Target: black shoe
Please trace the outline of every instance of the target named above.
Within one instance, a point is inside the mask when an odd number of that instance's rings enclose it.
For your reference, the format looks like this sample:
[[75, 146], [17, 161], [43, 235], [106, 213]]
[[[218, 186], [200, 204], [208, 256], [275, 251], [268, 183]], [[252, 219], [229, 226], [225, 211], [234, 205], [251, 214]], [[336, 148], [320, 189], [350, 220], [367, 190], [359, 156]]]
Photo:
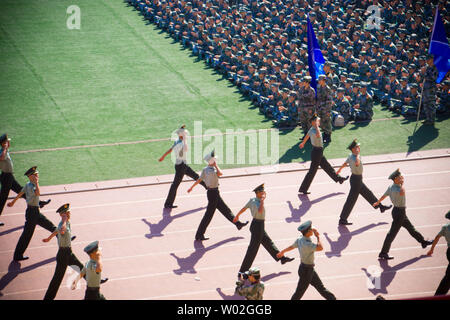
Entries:
[[42, 208], [51, 202], [51, 199], [50, 199], [46, 201], [39, 201], [39, 207]]
[[210, 239], [203, 236], [200, 237], [196, 237], [195, 240], [198, 241], [202, 241]]
[[281, 263], [281, 264], [285, 264], [285, 263], [293, 261], [295, 258], [289, 258], [284, 256], [280, 259]]
[[299, 189], [299, 191], [297, 192], [305, 194], [306, 196], [306, 194], [310, 194], [310, 192], [308, 191], [303, 191]]
[[394, 258], [390, 256], [386, 253], [380, 253], [379, 255], [379, 259], [385, 260], [389, 260], [394, 259]]
[[379, 208], [381, 212], [382, 213], [387, 210], [389, 210], [392, 206], [393, 205], [385, 206], [381, 204], [380, 203]]
[[353, 223], [346, 221], [340, 220], [339, 223], [339, 225], [352, 225]]
[[176, 208], [179, 206], [173, 205], [165, 205], [164, 208], [167, 209], [171, 209]]
[[71, 241], [74, 241], [75, 240], [77, 236], [75, 235], [71, 237]]
[[249, 223], [248, 221], [244, 223], [239, 221], [237, 221], [235, 225], [236, 225], [237, 229], [239, 230], [241, 229]]
[[0, 222], [0, 226], [4, 226], [4, 223]]
[[108, 278], [103, 278], [105, 279], [101, 279], [100, 284], [102, 284], [108, 281], [110, 279]]
[[341, 184], [349, 178], [349, 176], [345, 177], [346, 178], [339, 176], [338, 182]]
[[426, 248], [428, 245], [432, 245], [433, 242], [431, 241], [425, 240], [421, 243], [422, 247], [422, 248]]
[[14, 261], [21, 261], [29, 259], [29, 257], [27, 256], [21, 256], [23, 257], [18, 257], [16, 258], [15, 256]]

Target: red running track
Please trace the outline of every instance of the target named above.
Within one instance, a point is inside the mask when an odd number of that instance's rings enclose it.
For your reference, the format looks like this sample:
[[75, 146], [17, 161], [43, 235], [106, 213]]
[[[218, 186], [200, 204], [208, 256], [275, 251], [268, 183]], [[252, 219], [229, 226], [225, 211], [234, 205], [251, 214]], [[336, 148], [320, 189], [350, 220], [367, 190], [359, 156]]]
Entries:
[[[217, 211], [206, 233], [210, 239], [200, 243], [194, 241], [194, 234], [205, 210], [207, 202], [205, 190], [200, 185], [189, 195], [186, 190], [192, 185], [191, 181], [180, 184], [175, 204], [179, 207], [170, 211], [163, 210], [163, 204], [169, 188], [166, 184], [51, 195], [52, 202], [41, 212], [56, 224], [60, 221], [55, 210], [64, 203], [70, 202], [72, 231], [77, 237], [72, 244], [74, 253], [84, 263], [88, 258], [83, 249], [90, 241], [99, 240], [103, 251], [104, 267], [103, 276], [110, 278], [100, 289], [107, 299], [205, 299], [242, 299], [233, 293], [237, 273], [248, 246], [250, 235], [248, 226], [239, 231]], [[387, 299], [403, 299], [433, 295], [447, 267], [445, 252], [447, 245], [442, 238], [432, 257], [425, 256], [428, 249], [423, 249], [403, 228], [394, 241], [390, 253], [395, 259], [381, 264], [377, 257], [392, 220], [390, 210], [381, 215], [360, 196], [349, 219], [354, 225], [338, 228], [338, 218], [349, 190], [348, 181], [342, 185], [333, 182], [323, 171], [319, 170], [310, 189], [310, 196], [299, 196], [297, 191], [306, 171], [249, 176], [221, 179], [220, 188], [222, 197], [235, 214], [254, 195], [251, 189], [264, 182], [267, 190], [266, 209], [266, 230], [280, 250], [292, 244], [299, 235], [297, 228], [302, 221], [311, 220], [320, 233], [324, 251], [316, 254], [316, 270], [327, 288], [339, 299], [374, 299], [379, 293]], [[407, 195], [407, 214], [412, 223], [425, 238], [432, 240], [444, 224], [449, 222], [443, 217], [450, 207], [450, 161], [446, 157], [433, 159], [391, 162], [364, 166], [364, 181], [377, 197], [383, 194], [390, 182], [386, 177], [398, 167], [404, 173]], [[30, 259], [19, 263], [12, 262], [13, 252], [24, 223], [25, 201], [19, 201], [14, 208], [6, 208], [0, 220], [6, 224], [0, 228], [0, 299], [9, 300], [42, 299], [54, 272], [57, 244], [55, 239], [48, 243], [41, 242], [49, 233], [38, 226], [26, 252]], [[296, 249], [286, 254], [296, 258], [293, 262], [283, 265], [276, 261], [261, 247], [253, 265], [260, 267], [266, 286], [264, 299], [290, 299], [298, 280], [299, 253]], [[85, 282], [76, 290], [69, 290], [69, 284], [75, 273], [69, 268], [56, 298], [80, 300], [84, 297]], [[311, 286], [302, 299], [323, 299]], [[252, 220], [247, 210], [242, 216], [241, 221]], [[42, 193], [56, 191], [57, 187], [44, 187]], [[290, 165], [297, 168], [308, 167], [307, 163]], [[331, 162], [336, 165], [342, 164], [342, 158]], [[370, 158], [362, 156], [366, 163]]]

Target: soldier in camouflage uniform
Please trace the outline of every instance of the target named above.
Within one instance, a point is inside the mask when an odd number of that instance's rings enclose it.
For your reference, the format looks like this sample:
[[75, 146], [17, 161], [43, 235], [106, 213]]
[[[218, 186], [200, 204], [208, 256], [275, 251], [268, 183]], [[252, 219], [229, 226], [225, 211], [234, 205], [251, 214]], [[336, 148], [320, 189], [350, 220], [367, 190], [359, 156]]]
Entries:
[[360, 94], [357, 96], [356, 101], [356, 105], [354, 105], [355, 111], [355, 121], [360, 121], [371, 120], [373, 115], [373, 102], [372, 98], [367, 92], [367, 83], [365, 82], [361, 82], [360, 87]]
[[[264, 283], [260, 279], [260, 271], [258, 267], [253, 267], [246, 272], [241, 275], [240, 279], [236, 282], [236, 286], [235, 293], [246, 298], [246, 300], [263, 300], [264, 287]], [[245, 279], [249, 280], [250, 284], [245, 284]]]
[[344, 95], [345, 88], [338, 88], [337, 91], [337, 97], [335, 101], [335, 106], [334, 108], [336, 112], [337, 112], [344, 117], [345, 123], [346, 123], [350, 120], [351, 112], [351, 106], [348, 100]]
[[310, 127], [310, 123], [309, 120], [315, 112], [315, 104], [316, 100], [315, 93], [314, 89], [310, 86], [311, 76], [305, 76], [302, 81], [302, 88], [298, 94], [298, 98], [299, 104], [298, 102], [299, 118], [300, 124], [305, 134], [307, 133]]
[[438, 71], [435, 66], [433, 62], [433, 56], [430, 55], [426, 60], [427, 66], [425, 72], [423, 88], [422, 105], [424, 112], [426, 116], [426, 120], [423, 123], [427, 125], [434, 125], [436, 109], [436, 91], [437, 87], [436, 84], [436, 80], [438, 76]]
[[331, 114], [333, 95], [331, 88], [326, 85], [326, 75], [319, 75], [319, 85], [317, 88], [317, 112], [321, 120], [321, 128], [325, 134], [323, 138], [325, 143], [331, 142], [332, 125], [331, 122]]

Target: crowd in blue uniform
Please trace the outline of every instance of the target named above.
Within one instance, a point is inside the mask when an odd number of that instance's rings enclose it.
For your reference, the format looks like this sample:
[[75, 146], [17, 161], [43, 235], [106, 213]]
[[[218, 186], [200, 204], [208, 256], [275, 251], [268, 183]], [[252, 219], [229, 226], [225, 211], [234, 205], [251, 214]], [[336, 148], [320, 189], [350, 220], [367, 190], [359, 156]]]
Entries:
[[[308, 13], [326, 62], [324, 69], [327, 77], [327, 84], [332, 90], [334, 99], [332, 109], [333, 118], [340, 113], [346, 122], [353, 120], [371, 120], [373, 113], [373, 102], [378, 103], [394, 112], [405, 115], [416, 115], [420, 101], [421, 88], [426, 72], [426, 58], [433, 22], [434, 11], [431, 0], [416, 1], [406, 0], [382, 1], [280, 0], [271, 1], [248, 0], [126, 0], [142, 13], [146, 19], [156, 24], [185, 46], [191, 48], [193, 52], [239, 87], [242, 93], [248, 95], [264, 114], [280, 126], [298, 125], [300, 119], [302, 79], [308, 74], [307, 53], [307, 32], [306, 21]], [[446, 112], [450, 110], [449, 92], [450, 82], [446, 80], [436, 88], [437, 102], [434, 107], [439, 112]], [[381, 22], [369, 31], [367, 23], [371, 12], [367, 10], [371, 4], [380, 7]], [[445, 24], [449, 22], [450, 5], [440, 0], [439, 9]], [[369, 97], [361, 99], [361, 95]]]

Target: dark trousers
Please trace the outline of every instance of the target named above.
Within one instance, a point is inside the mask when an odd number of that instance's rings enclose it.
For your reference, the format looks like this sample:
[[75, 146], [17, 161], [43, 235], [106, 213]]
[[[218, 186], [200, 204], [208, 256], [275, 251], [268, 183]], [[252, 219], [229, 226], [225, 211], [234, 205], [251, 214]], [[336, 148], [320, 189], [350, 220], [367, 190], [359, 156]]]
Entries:
[[224, 202], [220, 195], [218, 188], [213, 189], [208, 189], [207, 192], [208, 203], [206, 211], [201, 221], [196, 234], [196, 238], [200, 238], [203, 237], [206, 230], [211, 221], [216, 209], [218, 209], [226, 219], [233, 223], [234, 216], [228, 206]]
[[435, 295], [446, 295], [448, 292], [450, 288], [450, 247], [448, 247], [447, 250], [447, 258], [449, 263], [447, 267], [446, 272], [437, 289]]
[[52, 300], [55, 298], [68, 266], [73, 265], [77, 266], [81, 271], [83, 269], [83, 265], [73, 253], [70, 247], [68, 248], [59, 248], [56, 258], [56, 268], [52, 279], [45, 295], [44, 300]]
[[389, 251], [392, 243], [399, 231], [402, 226], [410, 233], [410, 235], [414, 238], [420, 243], [424, 242], [424, 237], [416, 230], [409, 220], [406, 215], [406, 209], [404, 208], [394, 207], [392, 211], [392, 215], [393, 221], [390, 229], [385, 239], [381, 252], [387, 254]]
[[265, 231], [264, 226], [264, 220], [253, 219], [253, 220], [250, 226], [251, 237], [249, 245], [243, 261], [240, 268], [239, 272], [244, 272], [248, 270], [252, 265], [261, 244], [276, 261], [280, 260], [276, 256], [279, 252], [278, 248], [275, 245], [271, 239]]
[[26, 250], [33, 235], [36, 225], [40, 226], [52, 233], [56, 230], [56, 226], [43, 215], [39, 212], [39, 207], [34, 207], [28, 206], [25, 215], [26, 219], [24, 227], [22, 234], [19, 239], [14, 253], [14, 259], [21, 258]]
[[10, 190], [12, 190], [17, 194], [21, 192], [22, 188], [22, 187], [15, 179], [12, 173], [8, 173], [2, 172], [0, 176], [1, 189], [0, 190], [0, 215], [1, 215], [8, 197]]
[[379, 200], [375, 196], [372, 191], [369, 190], [362, 180], [362, 175], [356, 175], [352, 174], [350, 178], [350, 190], [346, 201], [344, 205], [340, 216], [340, 220], [346, 221], [350, 214], [360, 194], [371, 204], [371, 205]]
[[100, 292], [100, 288], [93, 288], [87, 287], [85, 293], [84, 301], [85, 300], [106, 300], [106, 299]]
[[310, 284], [327, 300], [336, 300], [336, 297], [329, 291], [325, 288], [321, 280], [317, 274], [314, 269], [314, 265], [308, 265], [301, 263], [298, 271], [299, 279], [298, 284], [296, 290], [290, 300], [297, 300], [301, 299]]
[[[175, 176], [170, 188], [168, 195], [165, 201], [165, 206], [172, 206], [175, 200], [177, 190], [184, 176], [184, 175], [188, 175], [191, 179], [198, 180], [199, 176], [196, 172], [191, 169], [187, 164], [183, 163], [182, 163], [178, 165], [175, 165]], [[202, 181], [200, 184], [206, 189], [206, 184]]]
[[307, 192], [314, 178], [319, 166], [336, 182], [338, 181], [339, 177], [334, 170], [327, 160], [323, 155], [323, 148], [313, 147], [311, 154], [311, 164], [309, 170], [304, 179], [300, 187], [301, 191]]

